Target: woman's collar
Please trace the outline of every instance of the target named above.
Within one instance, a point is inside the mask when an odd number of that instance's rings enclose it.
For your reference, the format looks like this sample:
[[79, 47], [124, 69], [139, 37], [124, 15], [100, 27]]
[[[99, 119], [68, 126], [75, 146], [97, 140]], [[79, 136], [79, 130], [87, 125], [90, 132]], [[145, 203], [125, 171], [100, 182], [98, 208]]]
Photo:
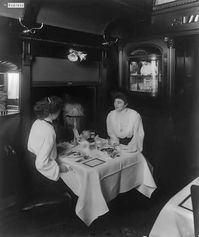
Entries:
[[120, 111], [116, 110], [115, 111], [120, 114], [126, 113], [128, 110], [128, 108], [124, 108], [124, 109]]
[[48, 117], [43, 120], [53, 123], [52, 122], [54, 121], [50, 118]]

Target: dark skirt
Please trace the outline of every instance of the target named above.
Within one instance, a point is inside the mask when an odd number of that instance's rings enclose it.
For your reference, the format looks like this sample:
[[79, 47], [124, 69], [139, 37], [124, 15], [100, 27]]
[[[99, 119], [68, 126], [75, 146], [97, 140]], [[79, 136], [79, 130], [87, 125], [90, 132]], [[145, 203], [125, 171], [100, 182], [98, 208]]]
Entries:
[[70, 193], [70, 194], [73, 198], [75, 195], [69, 187], [65, 184], [61, 178], [60, 177], [57, 181], [51, 180], [44, 176], [36, 169], [35, 165], [35, 161], [36, 157], [33, 153], [29, 152], [29, 170], [29, 176], [30, 180], [29, 181], [30, 188], [33, 192], [33, 190], [38, 193], [43, 192], [47, 192], [56, 194], [61, 195], [66, 192]]

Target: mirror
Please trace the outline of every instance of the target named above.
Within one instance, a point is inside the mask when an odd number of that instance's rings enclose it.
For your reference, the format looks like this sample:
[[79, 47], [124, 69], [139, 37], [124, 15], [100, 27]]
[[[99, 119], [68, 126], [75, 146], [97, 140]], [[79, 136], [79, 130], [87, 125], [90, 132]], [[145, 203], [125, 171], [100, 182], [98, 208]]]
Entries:
[[15, 114], [20, 112], [20, 72], [15, 69], [17, 69], [16, 65], [6, 62], [0, 61], [0, 111], [0, 116]]

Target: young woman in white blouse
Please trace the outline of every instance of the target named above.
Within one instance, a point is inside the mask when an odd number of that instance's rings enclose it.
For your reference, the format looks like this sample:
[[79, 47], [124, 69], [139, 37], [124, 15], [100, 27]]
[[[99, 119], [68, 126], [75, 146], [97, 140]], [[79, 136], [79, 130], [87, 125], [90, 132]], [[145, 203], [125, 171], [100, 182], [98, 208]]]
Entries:
[[127, 98], [123, 93], [119, 92], [115, 94], [114, 99], [114, 104], [115, 110], [113, 110], [108, 114], [106, 122], [107, 126], [107, 131], [108, 135], [113, 143], [120, 144], [123, 149], [127, 149], [130, 151], [135, 152], [133, 151], [138, 151], [142, 152], [143, 148], [144, 133], [142, 121], [140, 114], [134, 110], [129, 108], [127, 108], [128, 103]]
[[33, 124], [30, 131], [28, 142], [28, 150], [35, 155], [35, 167], [42, 175], [51, 180], [56, 181], [59, 179], [61, 172], [67, 172], [68, 168], [66, 166], [58, 165], [57, 161], [56, 134], [52, 123], [59, 115], [62, 108], [62, 101], [59, 97], [55, 96], [50, 96], [52, 97], [47, 97], [37, 102], [34, 108], [34, 112], [37, 118]]

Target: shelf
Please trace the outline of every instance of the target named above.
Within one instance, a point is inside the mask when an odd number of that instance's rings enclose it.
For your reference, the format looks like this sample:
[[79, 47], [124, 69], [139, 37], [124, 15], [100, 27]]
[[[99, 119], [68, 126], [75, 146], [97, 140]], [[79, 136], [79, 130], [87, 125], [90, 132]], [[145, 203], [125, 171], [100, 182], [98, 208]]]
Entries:
[[142, 48], [131, 53], [132, 54], [134, 54], [134, 57], [130, 56], [129, 59], [129, 70], [128, 87], [130, 92], [136, 93], [141, 95], [146, 94], [149, 96], [155, 97], [158, 94], [159, 90], [160, 70], [160, 58], [159, 54], [156, 54], [152, 51], [155, 49], [150, 49], [150, 53], [143, 49]]
[[19, 110], [15, 110], [7, 109], [8, 110], [0, 111], [0, 116], [6, 116], [10, 115], [19, 114], [20, 111]]

